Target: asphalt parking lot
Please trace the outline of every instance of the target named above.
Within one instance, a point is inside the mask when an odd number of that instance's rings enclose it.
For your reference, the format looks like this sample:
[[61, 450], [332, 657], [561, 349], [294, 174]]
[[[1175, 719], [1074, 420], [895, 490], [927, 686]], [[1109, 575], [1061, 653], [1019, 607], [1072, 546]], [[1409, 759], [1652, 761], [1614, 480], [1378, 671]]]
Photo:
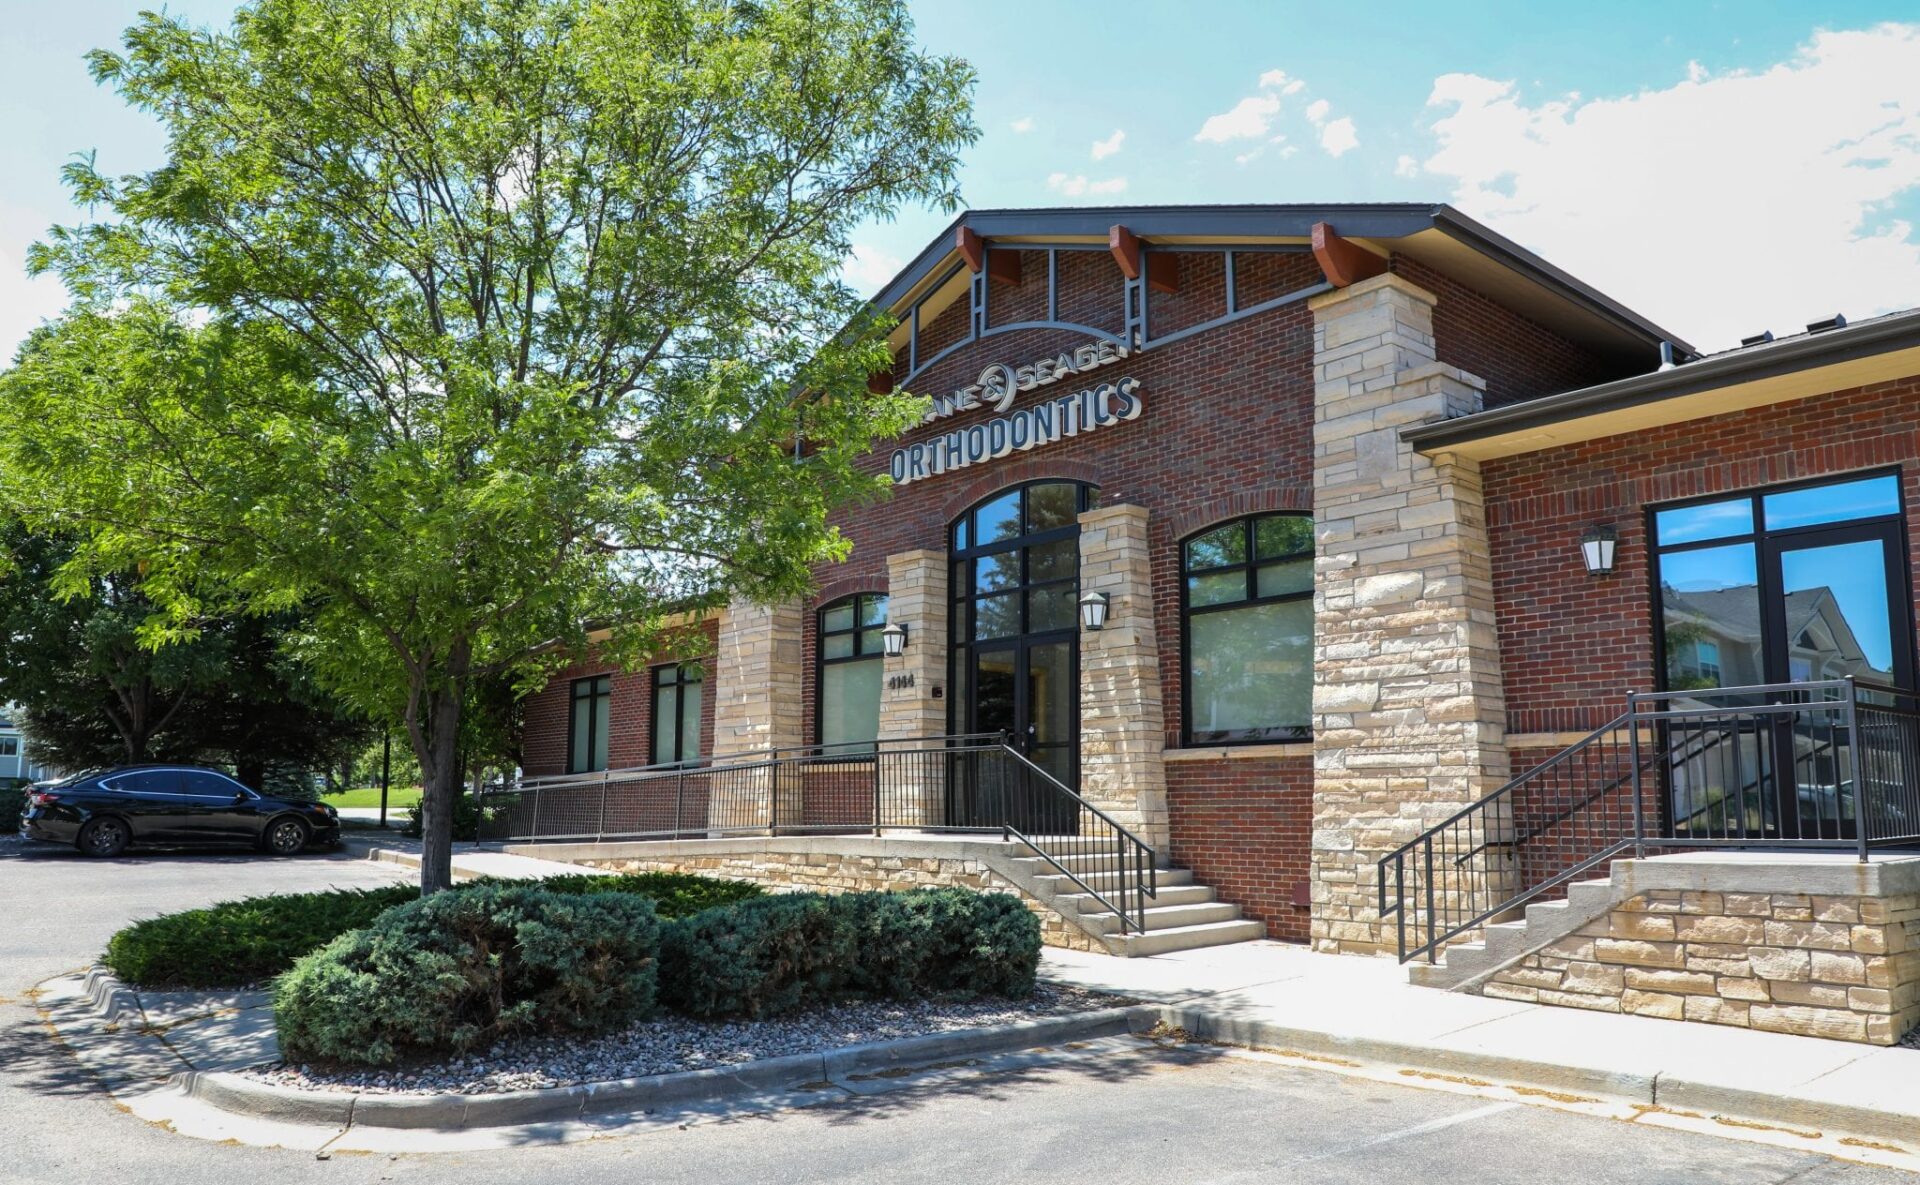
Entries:
[[37, 1021], [28, 993], [35, 982], [90, 963], [114, 930], [134, 918], [256, 893], [395, 883], [407, 872], [365, 860], [359, 848], [286, 859], [207, 853], [147, 853], [94, 863], [64, 850], [0, 841], [0, 1182], [42, 1185], [261, 1185], [312, 1181], [674, 1183], [790, 1182], [919, 1183], [1034, 1181], [1172, 1185], [1187, 1182], [1706, 1182], [1753, 1183], [1906, 1182], [1912, 1177], [1810, 1153], [1389, 1084], [1197, 1050], [1159, 1051], [929, 1089], [908, 1089], [851, 1103], [694, 1126], [593, 1143], [453, 1154], [343, 1155], [321, 1162], [310, 1153], [208, 1144], [153, 1127], [121, 1111], [70, 1059]]

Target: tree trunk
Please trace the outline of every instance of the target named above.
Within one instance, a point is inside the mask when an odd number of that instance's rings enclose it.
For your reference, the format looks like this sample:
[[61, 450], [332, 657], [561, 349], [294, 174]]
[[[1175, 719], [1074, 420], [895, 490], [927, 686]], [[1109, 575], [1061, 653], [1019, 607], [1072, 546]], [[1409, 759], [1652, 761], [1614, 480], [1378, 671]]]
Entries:
[[424, 728], [410, 728], [422, 773], [422, 822], [421, 889], [423, 897], [452, 887], [453, 810], [463, 781], [456, 750], [464, 690], [460, 681], [454, 680], [451, 688], [429, 692], [425, 696], [426, 719]]

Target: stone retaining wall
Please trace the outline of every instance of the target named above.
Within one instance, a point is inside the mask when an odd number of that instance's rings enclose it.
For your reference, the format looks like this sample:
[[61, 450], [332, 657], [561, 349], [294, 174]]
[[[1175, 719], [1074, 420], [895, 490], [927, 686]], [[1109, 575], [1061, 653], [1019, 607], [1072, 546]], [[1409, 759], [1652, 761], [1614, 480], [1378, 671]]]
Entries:
[[1920, 893], [1891, 896], [1825, 896], [1781, 893], [1650, 890], [1621, 901], [1602, 917], [1491, 976], [1480, 989], [1486, 996], [1671, 1019], [1682, 1019], [1891, 1046], [1920, 1022]]
[[883, 891], [952, 886], [1015, 894], [1039, 917], [1044, 944], [1068, 949], [1105, 952], [1090, 935], [1073, 925], [978, 858], [967, 856], [868, 855], [855, 853], [811, 851], [736, 853], [642, 856], [577, 861], [585, 867], [618, 872], [662, 871], [691, 873], [746, 881], [775, 889], [797, 889], [833, 893], [855, 891]]

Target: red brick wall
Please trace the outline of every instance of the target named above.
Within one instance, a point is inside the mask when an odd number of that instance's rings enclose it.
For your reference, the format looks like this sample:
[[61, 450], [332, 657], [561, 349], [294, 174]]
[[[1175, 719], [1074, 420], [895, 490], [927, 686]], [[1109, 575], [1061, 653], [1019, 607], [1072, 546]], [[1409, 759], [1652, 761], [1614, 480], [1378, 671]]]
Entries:
[[524, 772], [532, 777], [561, 774], [567, 771], [571, 683], [576, 679], [602, 674], [610, 675], [609, 767], [617, 770], [650, 764], [652, 719], [651, 668], [668, 662], [707, 659], [707, 683], [703, 688], [701, 711], [701, 753], [711, 754], [713, 741], [714, 668], [711, 659], [717, 648], [717, 623], [709, 619], [702, 627], [705, 643], [697, 653], [661, 655], [637, 672], [622, 672], [594, 656], [555, 675], [544, 688], [528, 697], [524, 706]]
[[1240, 905], [1247, 916], [1266, 923], [1271, 938], [1306, 942], [1310, 912], [1302, 902], [1309, 876], [1313, 773], [1311, 757], [1295, 757], [1167, 762], [1172, 858], [1175, 864], [1191, 868], [1198, 882], [1214, 888], [1222, 899]]
[[[1490, 408], [1615, 379], [1634, 372], [1600, 357], [1472, 289], [1408, 257], [1395, 256], [1391, 270], [1434, 294], [1438, 299], [1432, 315], [1437, 359], [1487, 380], [1485, 405]], [[1658, 361], [1651, 349], [1640, 370], [1650, 370]]]
[[[812, 618], [819, 605], [856, 588], [885, 589], [885, 556], [913, 548], [945, 549], [949, 523], [966, 508], [1009, 485], [1040, 478], [1083, 480], [1100, 486], [1100, 504], [1137, 503], [1150, 511], [1153, 583], [1168, 739], [1178, 744], [1180, 715], [1178, 540], [1217, 520], [1262, 509], [1311, 509], [1312, 318], [1303, 300], [1116, 363], [1078, 382], [1067, 380], [1019, 397], [1015, 409], [1129, 374], [1141, 380], [1145, 409], [1139, 419], [899, 488], [884, 502], [834, 516], [854, 544], [849, 561], [820, 569], [820, 582], [837, 590], [809, 602], [807, 653], [812, 663]], [[1024, 363], [1083, 343], [1083, 334], [1023, 329], [959, 350], [913, 382], [915, 393], [942, 394], [972, 383], [988, 362]], [[1061, 252], [1061, 318], [1119, 329], [1123, 279], [1109, 253]], [[1180, 294], [1153, 294], [1149, 317], [1161, 332], [1225, 313], [1224, 274], [1217, 257], [1183, 251]], [[1241, 301], [1250, 303], [1316, 283], [1321, 275], [1309, 255], [1243, 254], [1237, 265]], [[1020, 285], [990, 285], [990, 323], [1008, 323], [1044, 306], [1045, 258], [1039, 252], [1025, 252]], [[879, 470], [895, 449], [989, 417], [984, 408], [934, 422], [876, 451], [870, 465]], [[946, 322], [956, 316], [964, 333], [965, 300], [934, 318], [946, 339]]]
[[[1489, 462], [1484, 472], [1497, 616], [1511, 732], [1588, 730], [1621, 711], [1626, 691], [1651, 689], [1655, 677], [1645, 512], [1650, 504], [1893, 465], [1901, 465], [1907, 506], [1920, 506], [1920, 382], [1910, 379]], [[1578, 538], [1591, 524], [1613, 523], [1620, 535], [1614, 575], [1589, 578], [1578, 559]], [[1920, 557], [1920, 514], [1910, 514], [1911, 552]]]

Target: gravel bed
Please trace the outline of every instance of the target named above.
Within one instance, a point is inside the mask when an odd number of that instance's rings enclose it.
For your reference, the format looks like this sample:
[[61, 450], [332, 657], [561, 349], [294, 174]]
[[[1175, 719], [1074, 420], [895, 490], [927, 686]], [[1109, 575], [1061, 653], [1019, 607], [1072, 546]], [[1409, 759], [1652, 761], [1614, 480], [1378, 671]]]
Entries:
[[988, 1027], [1120, 1006], [1133, 1001], [1082, 989], [1042, 984], [1025, 1001], [993, 998], [959, 1002], [872, 1002], [821, 1008], [760, 1021], [702, 1022], [666, 1014], [622, 1031], [595, 1037], [526, 1039], [501, 1043], [484, 1053], [432, 1064], [377, 1069], [277, 1063], [240, 1072], [257, 1081], [296, 1088], [390, 1094], [419, 1093], [492, 1094], [717, 1067], [765, 1058], [824, 1051], [849, 1045], [972, 1028]]

